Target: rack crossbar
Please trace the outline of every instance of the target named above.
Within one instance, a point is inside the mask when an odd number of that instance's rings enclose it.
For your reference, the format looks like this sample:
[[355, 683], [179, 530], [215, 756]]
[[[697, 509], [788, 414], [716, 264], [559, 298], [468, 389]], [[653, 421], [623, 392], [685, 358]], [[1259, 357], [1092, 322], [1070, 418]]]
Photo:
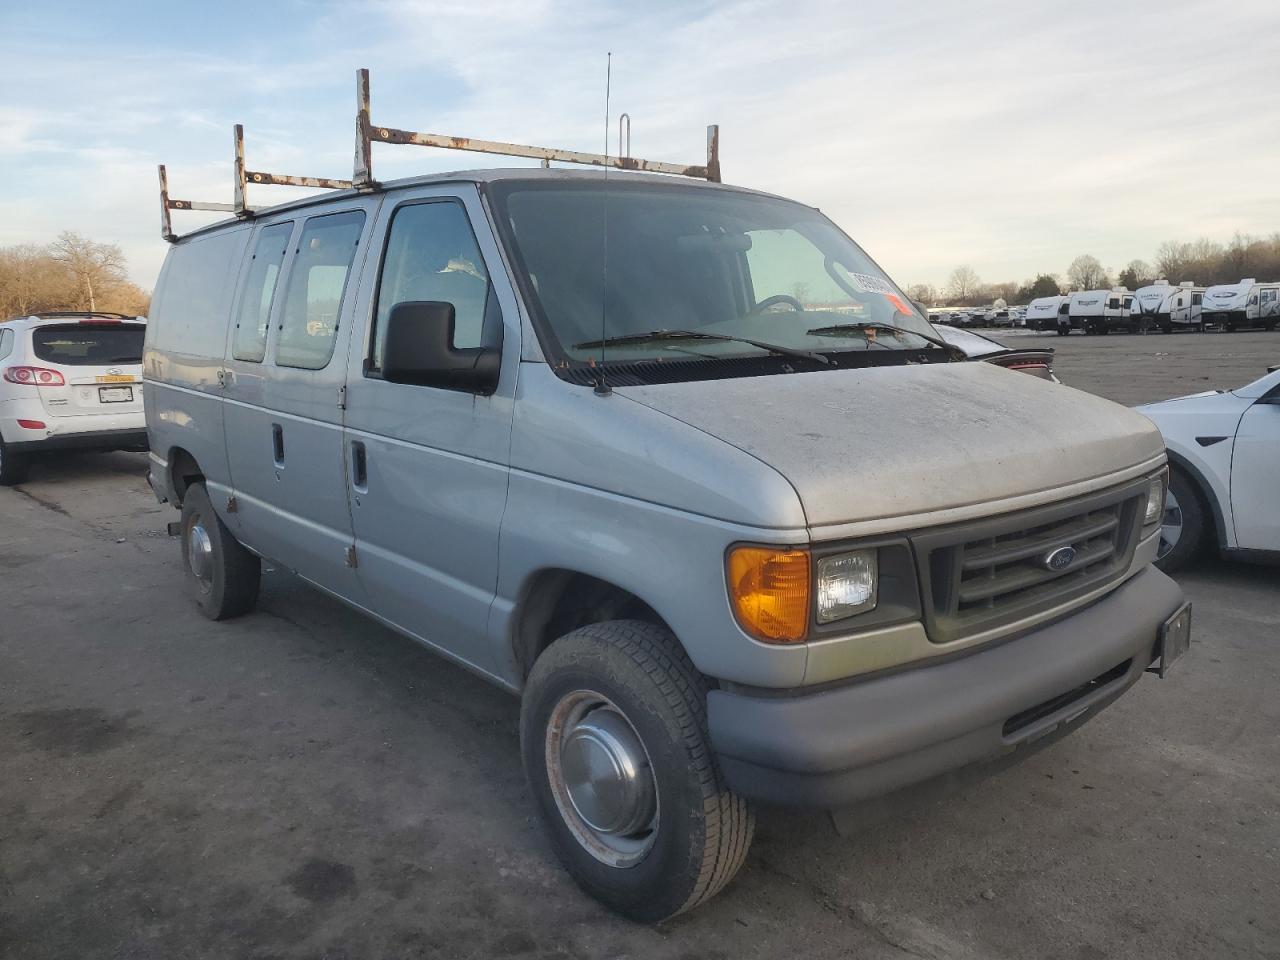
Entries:
[[167, 202], [169, 210], [178, 210], [209, 211], [224, 212], [236, 212], [237, 208], [233, 203], [184, 200], [171, 198]]
[[374, 127], [373, 134], [375, 142], [417, 145], [483, 153], [639, 171], [677, 175], [711, 180], [709, 165], [689, 165], [621, 156], [596, 154], [557, 148], [551, 148], [403, 130], [386, 127]]
[[245, 175], [248, 181], [255, 184], [270, 185], [281, 185], [333, 189], [348, 189], [353, 186], [353, 182], [349, 180], [301, 176], [286, 175], [247, 171]]

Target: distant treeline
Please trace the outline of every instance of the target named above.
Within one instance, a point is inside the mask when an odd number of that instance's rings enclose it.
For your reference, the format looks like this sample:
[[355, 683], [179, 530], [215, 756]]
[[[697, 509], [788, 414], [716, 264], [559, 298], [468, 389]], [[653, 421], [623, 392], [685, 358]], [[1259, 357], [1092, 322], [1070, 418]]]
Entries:
[[973, 268], [963, 265], [954, 269], [946, 286], [940, 289], [928, 284], [914, 284], [907, 289], [910, 297], [931, 306], [946, 305], [979, 306], [1000, 298], [1011, 304], [1024, 304], [1035, 298], [1078, 290], [1108, 288], [1120, 284], [1132, 290], [1162, 278], [1174, 284], [1188, 280], [1200, 286], [1237, 282], [1249, 278], [1265, 281], [1280, 280], [1280, 231], [1265, 238], [1237, 233], [1227, 244], [1203, 238], [1188, 242], [1169, 241], [1161, 244], [1152, 263], [1134, 259], [1121, 271], [1105, 268], [1096, 257], [1086, 254], [1076, 257], [1064, 273], [1043, 273], [1025, 282], [983, 283]]
[[46, 245], [20, 245], [0, 248], [0, 320], [55, 310], [97, 310], [145, 316], [149, 308], [150, 294], [127, 279], [125, 258], [118, 245], [95, 242], [72, 232], [63, 232], [56, 241]]

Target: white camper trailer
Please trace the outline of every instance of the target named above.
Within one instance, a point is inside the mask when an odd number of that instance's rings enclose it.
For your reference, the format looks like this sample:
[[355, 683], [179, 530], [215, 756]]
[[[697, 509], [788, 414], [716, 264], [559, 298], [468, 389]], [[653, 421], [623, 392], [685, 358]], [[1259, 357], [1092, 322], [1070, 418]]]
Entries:
[[1246, 322], [1248, 302], [1252, 293], [1258, 285], [1255, 279], [1249, 278], [1234, 284], [1221, 284], [1208, 287], [1205, 292], [1203, 300], [1203, 322], [1220, 324], [1230, 332]]
[[1169, 299], [1169, 320], [1174, 327], [1182, 326], [1188, 329], [1197, 328], [1203, 331], [1203, 300], [1206, 288], [1197, 286], [1192, 281], [1183, 281]]
[[1112, 289], [1105, 289], [1073, 292], [1069, 297], [1068, 315], [1071, 327], [1082, 328], [1086, 334], [1106, 334], [1112, 327], [1129, 325], [1129, 308], [1132, 303], [1132, 295], [1123, 287]]
[[1260, 325], [1270, 332], [1280, 321], [1280, 283], [1263, 283], [1256, 285], [1250, 294], [1246, 306], [1246, 323]]
[[1167, 333], [1172, 331], [1171, 308], [1171, 301], [1179, 288], [1174, 286], [1166, 279], [1159, 279], [1149, 285], [1138, 288], [1134, 293], [1133, 316], [1140, 329], [1158, 328]]
[[1059, 310], [1062, 305], [1066, 303], [1067, 297], [1060, 295], [1032, 299], [1025, 310], [1025, 324], [1028, 329], [1047, 331], [1057, 329]]

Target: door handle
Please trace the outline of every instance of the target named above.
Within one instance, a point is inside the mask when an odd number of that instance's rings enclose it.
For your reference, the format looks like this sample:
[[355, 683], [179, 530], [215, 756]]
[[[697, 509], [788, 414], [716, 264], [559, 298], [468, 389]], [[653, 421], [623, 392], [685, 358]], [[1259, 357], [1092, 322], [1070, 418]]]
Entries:
[[362, 492], [367, 489], [368, 480], [367, 469], [367, 455], [365, 443], [361, 441], [351, 441], [352, 486]]
[[285, 452], [282, 428], [280, 424], [272, 423], [272, 432], [273, 455], [276, 466], [280, 467], [284, 465]]

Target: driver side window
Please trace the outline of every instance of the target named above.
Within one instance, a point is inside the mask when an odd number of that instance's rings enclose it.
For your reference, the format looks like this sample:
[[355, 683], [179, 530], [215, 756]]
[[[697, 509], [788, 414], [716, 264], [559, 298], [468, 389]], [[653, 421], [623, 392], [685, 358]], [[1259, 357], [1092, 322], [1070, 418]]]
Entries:
[[391, 311], [398, 303], [416, 301], [437, 301], [451, 303], [455, 309], [454, 346], [458, 348], [481, 346], [486, 303], [490, 290], [489, 276], [463, 205], [454, 199], [407, 204], [396, 211], [392, 220], [380, 277], [369, 367], [371, 374], [381, 370], [385, 350], [384, 331]]

